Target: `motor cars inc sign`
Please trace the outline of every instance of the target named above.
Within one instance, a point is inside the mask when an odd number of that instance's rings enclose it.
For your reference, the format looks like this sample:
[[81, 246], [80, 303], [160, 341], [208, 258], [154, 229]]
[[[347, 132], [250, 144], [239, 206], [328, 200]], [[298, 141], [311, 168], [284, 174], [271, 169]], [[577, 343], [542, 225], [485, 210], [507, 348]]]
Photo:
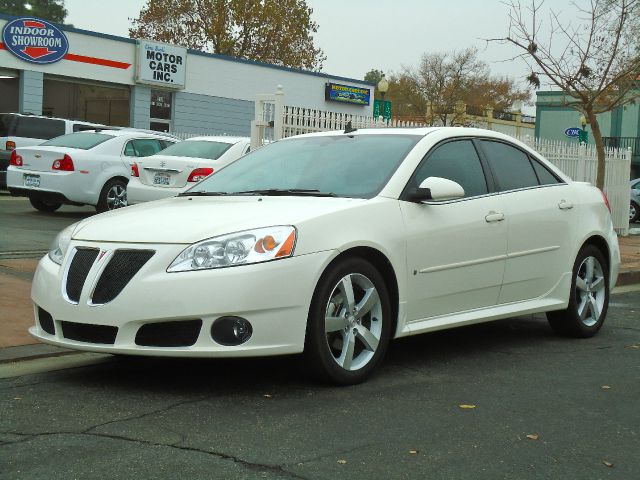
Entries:
[[145, 40], [139, 40], [137, 54], [137, 69], [136, 82], [141, 83], [169, 88], [181, 89], [185, 87], [186, 70], [187, 48]]

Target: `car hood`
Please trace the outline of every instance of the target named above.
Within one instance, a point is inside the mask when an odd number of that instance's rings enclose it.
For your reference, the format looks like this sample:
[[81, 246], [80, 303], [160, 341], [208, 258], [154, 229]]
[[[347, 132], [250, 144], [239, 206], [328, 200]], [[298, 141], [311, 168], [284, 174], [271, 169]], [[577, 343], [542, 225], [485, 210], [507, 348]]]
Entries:
[[320, 197], [295, 197], [251, 196], [215, 197], [187, 197], [170, 198], [136, 205], [98, 215], [81, 221], [74, 230], [72, 238], [76, 240], [133, 243], [156, 243], [189, 244], [215, 236], [250, 229], [278, 225], [295, 225], [308, 219], [347, 209], [367, 201], [363, 199]]

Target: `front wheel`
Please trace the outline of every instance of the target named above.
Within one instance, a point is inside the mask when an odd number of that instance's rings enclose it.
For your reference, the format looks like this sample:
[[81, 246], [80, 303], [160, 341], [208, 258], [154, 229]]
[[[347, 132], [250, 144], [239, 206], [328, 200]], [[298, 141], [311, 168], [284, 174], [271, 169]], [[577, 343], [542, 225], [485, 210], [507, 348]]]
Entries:
[[53, 212], [60, 208], [62, 204], [55, 202], [49, 202], [35, 198], [29, 197], [29, 201], [34, 208], [39, 211], [49, 213]]
[[315, 290], [309, 311], [305, 349], [306, 360], [312, 371], [323, 380], [342, 385], [360, 383], [370, 376], [383, 358], [387, 348], [391, 334], [392, 322], [389, 296], [383, 278], [374, 266], [361, 258], [350, 258], [333, 265], [324, 273]]
[[592, 245], [587, 245], [580, 250], [573, 267], [573, 276], [569, 301], [567, 310], [548, 312], [547, 317], [552, 328], [558, 333], [569, 336], [586, 338], [595, 335], [604, 323], [607, 312], [609, 300], [609, 274], [606, 262], [601, 251]]
[[127, 206], [127, 201], [126, 182], [120, 179], [112, 179], [105, 184], [100, 194], [96, 207], [96, 211], [100, 213]]

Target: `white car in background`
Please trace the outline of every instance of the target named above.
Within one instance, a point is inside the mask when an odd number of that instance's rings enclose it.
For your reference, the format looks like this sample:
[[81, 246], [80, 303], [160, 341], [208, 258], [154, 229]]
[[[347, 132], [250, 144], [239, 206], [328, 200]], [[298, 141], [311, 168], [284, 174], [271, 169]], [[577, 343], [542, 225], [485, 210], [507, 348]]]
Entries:
[[28, 197], [33, 207], [40, 211], [53, 212], [63, 204], [80, 205], [94, 205], [99, 213], [127, 205], [126, 188], [129, 179], [130, 165], [136, 158], [152, 155], [176, 142], [176, 138], [166, 134], [146, 132], [132, 129], [112, 130], [105, 129], [74, 133], [57, 137], [38, 146], [19, 148], [12, 151], [7, 176], [8, 191], [13, 195]]
[[36, 269], [31, 296], [37, 321], [29, 332], [43, 342], [74, 349], [116, 354], [206, 357], [238, 357], [304, 353], [310, 370], [335, 383], [348, 384], [364, 381], [380, 364], [390, 339], [545, 311], [553, 329], [564, 335], [587, 338], [596, 334], [606, 318], [610, 290], [615, 285], [620, 265], [619, 246], [604, 193], [587, 183], [574, 182], [529, 147], [504, 134], [486, 130], [448, 127], [416, 129], [378, 129], [321, 133], [287, 138], [249, 153], [177, 197], [160, 200], [82, 220], [62, 231]]
[[142, 159], [137, 159], [131, 169], [131, 178], [127, 187], [128, 204], [134, 204], [174, 196], [186, 190], [209, 175], [241, 157], [249, 151], [250, 139], [246, 137], [209, 136], [191, 138], [171, 146], [158, 154]]

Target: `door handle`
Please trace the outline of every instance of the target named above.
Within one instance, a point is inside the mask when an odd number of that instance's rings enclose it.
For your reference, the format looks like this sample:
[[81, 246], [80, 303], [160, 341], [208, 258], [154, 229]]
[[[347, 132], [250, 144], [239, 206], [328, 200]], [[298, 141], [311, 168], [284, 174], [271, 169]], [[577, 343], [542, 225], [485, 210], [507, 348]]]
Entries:
[[562, 210], [569, 210], [573, 208], [574, 206], [571, 202], [567, 202], [567, 201], [563, 199], [558, 204], [558, 208]]
[[504, 220], [504, 215], [505, 214], [492, 211], [485, 216], [485, 218], [486, 222], [490, 223], [495, 222], [499, 222]]

